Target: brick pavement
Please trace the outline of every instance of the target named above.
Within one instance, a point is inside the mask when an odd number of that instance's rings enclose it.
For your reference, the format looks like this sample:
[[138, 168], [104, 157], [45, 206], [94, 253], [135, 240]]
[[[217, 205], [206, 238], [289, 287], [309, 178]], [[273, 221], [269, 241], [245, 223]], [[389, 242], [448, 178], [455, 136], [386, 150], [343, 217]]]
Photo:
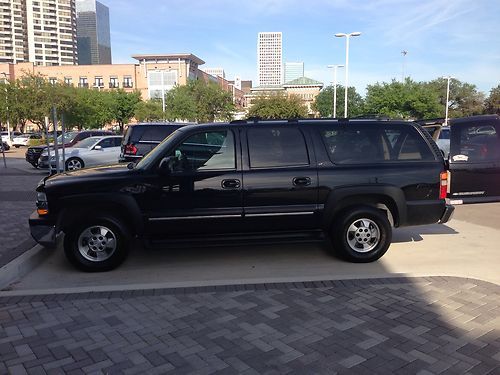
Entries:
[[84, 373], [127, 374], [145, 373], [206, 374], [212, 373], [225, 374], [343, 374], [500, 374], [500, 286], [470, 279], [446, 277], [427, 277], [246, 285], [34, 296], [0, 297], [0, 374], [80, 374]]

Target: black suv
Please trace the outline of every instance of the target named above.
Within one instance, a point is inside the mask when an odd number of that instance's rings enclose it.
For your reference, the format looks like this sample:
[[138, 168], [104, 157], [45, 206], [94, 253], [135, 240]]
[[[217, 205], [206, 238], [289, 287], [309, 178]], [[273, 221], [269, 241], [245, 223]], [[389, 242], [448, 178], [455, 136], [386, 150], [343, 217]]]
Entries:
[[140, 237], [148, 245], [186, 241], [232, 241], [249, 238], [295, 240], [330, 234], [334, 249], [346, 259], [356, 262], [369, 262], [379, 259], [391, 244], [391, 225], [396, 227], [449, 221], [454, 208], [446, 204], [447, 174], [441, 153], [426, 131], [416, 124], [405, 122], [357, 120], [304, 119], [285, 121], [236, 121], [232, 123], [185, 126], [175, 132], [137, 164], [109, 166], [64, 173], [43, 179], [37, 188], [37, 210], [30, 217], [31, 234], [42, 245], [54, 245], [58, 234], [64, 232], [64, 249], [69, 260], [79, 268], [89, 271], [113, 269], [124, 260], [132, 237]]
[[137, 162], [165, 139], [176, 130], [187, 124], [184, 123], [169, 123], [161, 122], [159, 123], [142, 123], [130, 125], [128, 127], [123, 138], [119, 160], [121, 162]]
[[[80, 141], [89, 137], [93, 136], [97, 136], [114, 135], [114, 133], [108, 131], [98, 130], [88, 130], [90, 131], [70, 132], [66, 132], [64, 135], [64, 147], [71, 147]], [[43, 151], [47, 149], [47, 145], [40, 145], [38, 146], [33, 146], [28, 148], [25, 154], [26, 161], [30, 163], [34, 168], [42, 167], [47, 168], [49, 167], [48, 156], [46, 156], [43, 160], [39, 160]], [[62, 147], [63, 139], [61, 134], [57, 138], [58, 147]]]

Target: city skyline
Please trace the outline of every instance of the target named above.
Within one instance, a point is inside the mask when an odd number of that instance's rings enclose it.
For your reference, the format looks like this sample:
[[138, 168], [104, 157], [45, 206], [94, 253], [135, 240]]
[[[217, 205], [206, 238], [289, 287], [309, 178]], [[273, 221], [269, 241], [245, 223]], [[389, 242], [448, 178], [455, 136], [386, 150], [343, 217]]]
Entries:
[[[208, 66], [221, 66], [230, 80], [236, 75], [257, 82], [257, 57], [255, 51], [257, 33], [265, 31], [281, 31], [283, 35], [283, 61], [303, 61], [305, 65], [304, 75], [329, 85], [333, 79], [332, 72], [325, 67], [330, 64], [342, 64], [345, 60], [345, 40], [334, 37], [334, 33], [360, 31], [364, 34], [352, 41], [350, 51], [350, 84], [363, 94], [367, 84], [401, 79], [403, 59], [400, 51], [407, 50], [405, 76], [418, 81], [430, 80], [450, 74], [460, 80], [474, 84], [486, 94], [500, 82], [500, 44], [497, 39], [498, 32], [497, 15], [500, 11], [500, 3], [493, 1], [471, 3], [463, 0], [452, 2], [442, 0], [401, 2], [392, 0], [371, 1], [367, 4], [352, 4], [341, 1], [314, 1], [306, 7], [297, 0], [256, 1], [238, 4], [225, 0], [210, 2], [196, 2], [195, 6], [187, 8], [178, 0], [159, 5], [156, 1], [146, 0], [140, 4], [123, 0], [107, 0], [106, 4], [110, 9], [114, 63], [131, 62], [130, 54], [139, 53], [160, 53], [187, 52], [202, 56]], [[172, 33], [171, 28], [185, 31]], [[133, 18], [134, 28], [129, 26]]]

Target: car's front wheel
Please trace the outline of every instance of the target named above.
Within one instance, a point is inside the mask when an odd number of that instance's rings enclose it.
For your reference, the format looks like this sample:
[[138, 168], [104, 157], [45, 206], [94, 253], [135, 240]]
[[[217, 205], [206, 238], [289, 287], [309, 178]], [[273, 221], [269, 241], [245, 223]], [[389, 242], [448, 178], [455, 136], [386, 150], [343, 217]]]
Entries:
[[125, 226], [118, 219], [106, 216], [86, 220], [75, 225], [65, 231], [64, 247], [65, 253], [69, 261], [78, 268], [82, 270], [91, 272], [100, 271], [106, 271], [114, 269], [124, 261], [128, 253], [128, 247], [130, 240]]
[[391, 226], [387, 217], [383, 211], [372, 207], [359, 206], [348, 210], [341, 215], [334, 223], [331, 232], [332, 242], [335, 250], [342, 256], [348, 260], [354, 262], [362, 263], [375, 261], [385, 254], [389, 247], [392, 239], [392, 231]]
[[66, 161], [65, 166], [67, 171], [78, 170], [84, 168], [84, 163], [80, 158], [72, 157], [74, 158], [70, 158]]

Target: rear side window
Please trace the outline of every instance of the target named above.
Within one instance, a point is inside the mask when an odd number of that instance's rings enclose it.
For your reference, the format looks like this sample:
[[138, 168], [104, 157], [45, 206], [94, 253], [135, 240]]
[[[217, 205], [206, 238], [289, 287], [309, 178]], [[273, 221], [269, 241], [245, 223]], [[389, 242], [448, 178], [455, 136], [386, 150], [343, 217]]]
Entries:
[[339, 164], [350, 164], [379, 163], [403, 160], [412, 161], [431, 161], [436, 159], [427, 144], [420, 134], [412, 127], [399, 125], [389, 126], [384, 128], [373, 125], [335, 125], [327, 129], [322, 130], [322, 137], [332, 162]]
[[126, 137], [126, 143], [131, 143], [135, 144], [141, 142], [146, 142], [159, 143], [162, 141], [172, 133], [180, 127], [176, 126], [152, 125], [139, 125], [129, 127]]
[[287, 128], [281, 127], [269, 128], [255, 128], [249, 129], [247, 133], [250, 164], [250, 168], [263, 168], [293, 166], [309, 165], [309, 159], [305, 140], [301, 131], [296, 128]]
[[453, 129], [453, 138], [451, 144], [451, 153], [453, 162], [463, 162], [500, 161], [500, 125], [492, 124], [488, 125], [472, 123], [470, 124], [455, 126]]

